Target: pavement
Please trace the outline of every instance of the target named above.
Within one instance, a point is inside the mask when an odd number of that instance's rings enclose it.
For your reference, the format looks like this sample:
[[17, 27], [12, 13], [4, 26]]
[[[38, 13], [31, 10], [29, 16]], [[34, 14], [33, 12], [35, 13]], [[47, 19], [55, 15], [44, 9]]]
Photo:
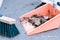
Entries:
[[[1, 14], [2, 14], [9, 17], [13, 18], [17, 20], [16, 25], [17, 29], [19, 30], [20, 34], [12, 38], [4, 37], [5, 36], [0, 36], [0, 40], [60, 40], [60, 28], [46, 32], [40, 33], [34, 35], [28, 36], [26, 33], [19, 20], [19, 17], [24, 14], [30, 11], [34, 10], [34, 9], [37, 5], [41, 3], [41, 1], [39, 0], [4, 0], [3, 3], [2, 7], [0, 9]], [[35, 5], [32, 5], [33, 4]]]

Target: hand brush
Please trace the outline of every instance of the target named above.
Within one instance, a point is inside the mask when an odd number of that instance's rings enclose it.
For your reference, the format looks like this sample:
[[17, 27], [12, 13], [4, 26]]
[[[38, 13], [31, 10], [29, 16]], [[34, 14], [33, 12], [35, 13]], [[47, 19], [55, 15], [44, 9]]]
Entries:
[[0, 34], [7, 37], [13, 37], [19, 34], [19, 32], [16, 27], [15, 24], [16, 20], [5, 16], [0, 15]]

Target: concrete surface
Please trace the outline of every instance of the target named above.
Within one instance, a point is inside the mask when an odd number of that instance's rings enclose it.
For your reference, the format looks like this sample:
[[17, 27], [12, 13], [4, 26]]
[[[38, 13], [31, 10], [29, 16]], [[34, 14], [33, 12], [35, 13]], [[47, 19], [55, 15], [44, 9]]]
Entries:
[[[16, 25], [16, 26], [18, 29], [20, 33], [20, 34], [12, 38], [8, 38], [3, 36], [0, 36], [0, 40], [60, 40], [60, 28], [50, 31], [41, 33], [35, 35], [29, 36], [26, 34], [24, 29], [21, 24], [19, 20], [19, 16], [20, 16], [34, 9], [40, 2], [40, 0], [39, 1], [35, 0], [4, 0], [2, 7], [0, 8], [0, 12], [4, 15], [9, 17], [14, 18], [17, 20]], [[30, 5], [33, 3], [35, 5]]]

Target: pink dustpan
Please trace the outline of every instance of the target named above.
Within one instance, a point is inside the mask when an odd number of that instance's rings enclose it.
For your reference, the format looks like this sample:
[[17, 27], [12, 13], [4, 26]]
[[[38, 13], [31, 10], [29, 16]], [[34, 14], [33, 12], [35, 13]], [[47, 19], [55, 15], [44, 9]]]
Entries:
[[[23, 23], [25, 22], [21, 22], [27, 34], [30, 35], [38, 33], [43, 32], [54, 29], [59, 28], [60, 18], [60, 13], [59, 15], [60, 12], [56, 9], [53, 8], [51, 4], [46, 4], [34, 10], [32, 10], [32, 11], [25, 14], [19, 17], [21, 21], [24, 17], [26, 17], [30, 18], [32, 15], [37, 14], [37, 15], [40, 14], [41, 15], [50, 17], [51, 19], [39, 26], [35, 28], [33, 27], [35, 26], [33, 26], [28, 22]], [[48, 13], [48, 11], [49, 9], [50, 13]]]

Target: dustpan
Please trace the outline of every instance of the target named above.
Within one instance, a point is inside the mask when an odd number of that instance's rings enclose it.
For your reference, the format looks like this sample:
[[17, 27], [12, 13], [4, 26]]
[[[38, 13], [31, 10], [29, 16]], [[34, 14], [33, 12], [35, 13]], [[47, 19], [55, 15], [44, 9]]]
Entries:
[[[27, 13], [19, 17], [20, 20], [28, 36], [29, 35], [30, 35], [43, 32], [54, 29], [59, 28], [60, 20], [60, 14], [58, 13], [60, 13], [56, 8], [55, 10], [51, 4], [46, 4], [38, 8]], [[35, 28], [33, 27], [35, 26], [30, 25], [28, 22], [24, 23], [23, 24], [21, 20], [25, 17], [26, 17], [30, 18], [32, 15], [36, 14], [38, 15], [39, 13], [41, 15], [50, 17], [51, 19], [47, 21], [39, 26]], [[49, 10], [51, 14], [48, 13], [48, 9]], [[53, 17], [51, 15], [52, 13]]]

